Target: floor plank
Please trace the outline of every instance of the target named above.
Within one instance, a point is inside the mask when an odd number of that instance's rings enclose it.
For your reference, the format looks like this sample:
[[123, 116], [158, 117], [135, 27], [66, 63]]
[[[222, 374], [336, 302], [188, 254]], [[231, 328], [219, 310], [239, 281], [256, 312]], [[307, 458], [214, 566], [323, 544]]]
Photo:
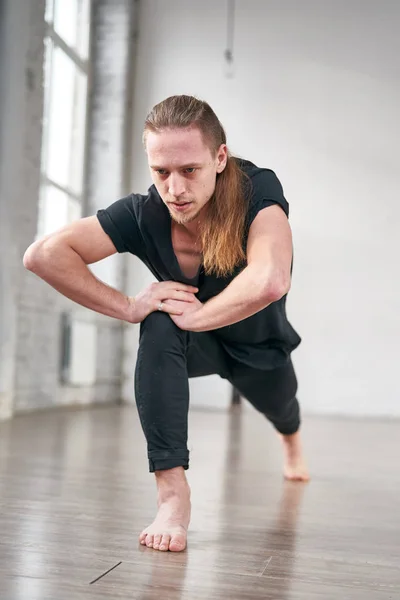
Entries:
[[[62, 600], [113, 598], [151, 600], [161, 597], [173, 600], [262, 599], [285, 600], [336, 599], [363, 600], [400, 598], [400, 486], [398, 422], [348, 419], [305, 418], [302, 432], [313, 479], [308, 485], [282, 481], [280, 443], [269, 424], [252, 410], [234, 409], [231, 413], [198, 411], [190, 412], [191, 467], [187, 474], [192, 488], [193, 514], [187, 551], [181, 554], [161, 553], [139, 546], [136, 535], [155, 517], [154, 479], [147, 471], [146, 450], [136, 411], [133, 407], [106, 407], [76, 411], [60, 410], [21, 416], [0, 426], [0, 598], [7, 600]], [[114, 570], [92, 582], [120, 562]]]

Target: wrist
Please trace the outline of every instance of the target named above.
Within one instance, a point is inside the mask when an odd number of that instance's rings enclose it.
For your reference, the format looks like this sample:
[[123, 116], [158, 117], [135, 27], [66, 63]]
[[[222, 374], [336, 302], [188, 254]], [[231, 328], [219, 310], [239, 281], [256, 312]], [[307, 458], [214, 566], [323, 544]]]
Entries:
[[198, 310], [193, 312], [187, 315], [187, 323], [185, 324], [185, 328], [187, 331], [198, 332], [206, 331], [207, 329], [204, 322], [204, 305]]
[[124, 299], [125, 299], [125, 303], [123, 315], [122, 320], [123, 320], [129, 323], [134, 324], [138, 322], [135, 318], [136, 308], [136, 301], [135, 297], [125, 296]]

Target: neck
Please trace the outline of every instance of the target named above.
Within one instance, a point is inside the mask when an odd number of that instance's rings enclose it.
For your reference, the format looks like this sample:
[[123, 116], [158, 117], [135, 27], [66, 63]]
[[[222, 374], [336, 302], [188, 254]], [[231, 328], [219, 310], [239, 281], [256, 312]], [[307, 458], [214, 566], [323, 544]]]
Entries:
[[194, 220], [187, 223], [179, 223], [173, 220], [172, 221], [172, 228], [176, 230], [184, 231], [186, 233], [191, 237], [198, 239], [200, 232], [200, 227], [203, 219], [206, 213], [207, 205], [202, 208], [202, 209]]

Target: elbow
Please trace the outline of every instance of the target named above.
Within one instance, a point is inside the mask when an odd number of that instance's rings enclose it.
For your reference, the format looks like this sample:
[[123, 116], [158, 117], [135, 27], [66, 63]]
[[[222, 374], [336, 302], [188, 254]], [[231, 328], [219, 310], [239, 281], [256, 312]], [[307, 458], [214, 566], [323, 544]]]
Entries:
[[290, 278], [275, 278], [275, 279], [266, 283], [263, 292], [263, 299], [267, 305], [278, 301], [284, 297], [289, 291], [291, 286], [291, 282]]
[[32, 271], [33, 271], [37, 262], [37, 257], [38, 253], [36, 244], [38, 243], [36, 241], [34, 244], [30, 245], [26, 251], [25, 252], [23, 258], [23, 265], [27, 270]]
[[45, 240], [38, 240], [32, 244], [31, 244], [25, 252], [23, 258], [23, 264], [26, 269], [32, 272], [37, 273], [45, 261]]

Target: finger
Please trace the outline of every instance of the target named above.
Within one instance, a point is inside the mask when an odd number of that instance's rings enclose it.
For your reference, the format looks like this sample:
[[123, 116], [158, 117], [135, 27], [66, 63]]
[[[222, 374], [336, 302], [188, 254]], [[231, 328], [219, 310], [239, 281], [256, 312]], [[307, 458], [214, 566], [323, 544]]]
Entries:
[[193, 302], [196, 300], [196, 296], [192, 293], [174, 290], [160, 290], [164, 293], [159, 294], [160, 301], [165, 302], [172, 300], [186, 302]]
[[168, 288], [166, 289], [171, 289], [179, 291], [184, 291], [192, 293], [196, 293], [199, 291], [197, 287], [192, 286], [181, 283], [179, 282], [169, 281], [167, 282], [160, 282], [162, 286]]
[[183, 314], [183, 311], [175, 307], [165, 304], [163, 304], [162, 312], [172, 315], [174, 315], [178, 316]]
[[158, 311], [168, 313], [166, 314], [175, 315], [181, 315], [183, 314], [183, 310], [184, 308], [183, 303], [171, 300], [167, 300], [164, 302], [158, 302], [156, 307]]
[[169, 295], [169, 297], [164, 299], [167, 300], [174, 300], [186, 302], [194, 302], [196, 299], [195, 295], [192, 293], [185, 292], [181, 291], [172, 291]]

